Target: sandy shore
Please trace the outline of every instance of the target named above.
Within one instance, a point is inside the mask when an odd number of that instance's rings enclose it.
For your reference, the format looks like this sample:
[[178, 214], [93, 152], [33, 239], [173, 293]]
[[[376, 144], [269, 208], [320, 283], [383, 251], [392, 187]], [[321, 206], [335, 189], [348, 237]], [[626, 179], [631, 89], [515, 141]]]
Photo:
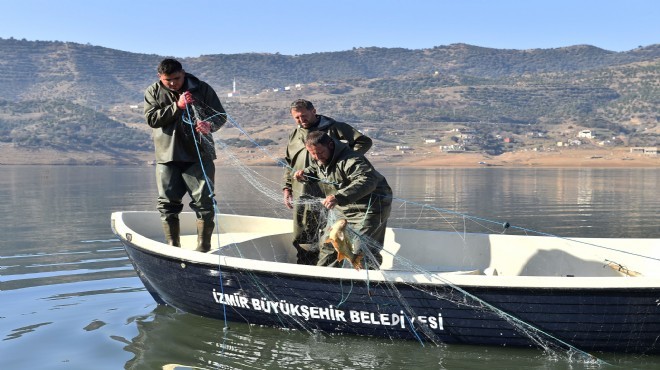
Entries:
[[[628, 149], [623, 149], [605, 150], [594, 149], [580, 150], [570, 150], [550, 152], [533, 152], [535, 151], [505, 153], [498, 156], [492, 156], [476, 153], [463, 153], [457, 154], [441, 153], [431, 158], [421, 158], [417, 160], [413, 158], [405, 166], [426, 167], [479, 167], [484, 166], [507, 167], [591, 167], [595, 168], [602, 167], [618, 168], [623, 167], [660, 167], [660, 157], [653, 157], [630, 153]], [[374, 163], [387, 165], [389, 162], [380, 163], [377, 159]], [[392, 165], [402, 165], [398, 160]]]
[[[478, 153], [436, 153], [423, 155], [400, 155], [378, 156], [368, 155], [369, 160], [377, 167], [395, 166], [402, 167], [518, 167], [526, 168], [535, 167], [584, 167], [589, 168], [660, 167], [660, 158], [630, 153], [628, 148], [617, 148], [613, 149], [575, 149], [547, 152], [538, 152], [532, 151], [505, 153], [496, 157]], [[153, 153], [122, 153], [121, 159], [106, 154], [56, 151], [47, 149], [35, 150], [20, 150], [5, 144], [0, 144], [0, 165], [146, 165], [153, 160]], [[241, 159], [246, 165], [263, 166], [274, 165], [274, 159], [254, 153], [244, 153]], [[227, 164], [225, 159], [220, 158], [215, 164], [219, 165]]]

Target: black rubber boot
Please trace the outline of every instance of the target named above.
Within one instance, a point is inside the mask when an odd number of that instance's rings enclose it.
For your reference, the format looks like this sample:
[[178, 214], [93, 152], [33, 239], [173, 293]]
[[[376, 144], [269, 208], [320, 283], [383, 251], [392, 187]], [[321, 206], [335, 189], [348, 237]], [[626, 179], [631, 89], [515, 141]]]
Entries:
[[163, 222], [163, 227], [167, 244], [171, 246], [177, 247], [181, 247], [180, 242], [180, 225], [178, 219], [174, 219]]
[[213, 221], [197, 220], [197, 225], [198, 241], [196, 251], [204, 253], [210, 251], [211, 245], [211, 240], [215, 226]]

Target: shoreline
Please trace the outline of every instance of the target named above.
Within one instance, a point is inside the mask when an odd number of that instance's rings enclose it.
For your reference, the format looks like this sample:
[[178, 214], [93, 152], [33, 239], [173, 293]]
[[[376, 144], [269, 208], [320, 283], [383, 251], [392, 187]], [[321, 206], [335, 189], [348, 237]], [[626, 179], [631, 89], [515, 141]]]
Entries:
[[426, 158], [410, 162], [405, 166], [414, 167], [493, 167], [514, 168], [648, 168], [660, 167], [660, 157], [655, 157], [633, 154], [628, 151], [616, 150], [585, 149], [587, 150], [571, 150], [551, 152], [508, 152], [497, 156], [493, 156], [477, 153], [441, 154], [431, 158]]
[[[486, 167], [509, 168], [660, 168], [660, 156], [648, 156], [630, 153], [628, 147], [618, 149], [582, 149], [546, 152], [527, 151], [523, 152], [508, 152], [497, 156], [493, 156], [481, 153], [440, 153], [424, 156], [411, 155], [407, 156], [400, 155], [394, 156], [379, 156], [367, 155], [368, 160], [377, 168], [383, 167], [436, 168], [475, 168]], [[266, 166], [270, 164], [265, 161], [247, 158], [246, 163], [256, 166]]]
[[[468, 168], [489, 167], [512, 168], [660, 168], [660, 156], [653, 156], [631, 153], [628, 148], [593, 149], [574, 149], [551, 151], [530, 151], [508, 152], [495, 156], [479, 153], [427, 153], [423, 155], [413, 154], [367, 155], [368, 160], [376, 167], [449, 168]], [[121, 158], [100, 153], [62, 152], [48, 149], [32, 150], [21, 150], [8, 146], [0, 145], [0, 165], [76, 165], [99, 166], [107, 165], [124, 166], [150, 166], [153, 161], [153, 152], [128, 152]], [[239, 160], [249, 166], [277, 166], [273, 158], [246, 152], [237, 154]], [[219, 151], [219, 159], [215, 161], [216, 166], [224, 166], [227, 161]]]

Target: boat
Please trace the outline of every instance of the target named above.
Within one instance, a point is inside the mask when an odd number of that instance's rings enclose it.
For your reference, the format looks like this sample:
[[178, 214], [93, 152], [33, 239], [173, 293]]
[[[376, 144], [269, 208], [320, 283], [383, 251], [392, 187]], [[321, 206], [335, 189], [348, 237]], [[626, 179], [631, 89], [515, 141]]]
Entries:
[[418, 340], [423, 342], [526, 347], [549, 347], [588, 352], [597, 351], [660, 354], [660, 239], [570, 238], [388, 228], [382, 253], [383, 261], [380, 269], [333, 268], [296, 264], [296, 250], [291, 243], [292, 221], [288, 219], [228, 214], [218, 214], [210, 253], [196, 252], [195, 215], [185, 212], [181, 214], [181, 249], [164, 243], [159, 212], [113, 212], [111, 219], [113, 232], [119, 237], [139, 277], [156, 302], [193, 314], [222, 320], [332, 334], [347, 334]]

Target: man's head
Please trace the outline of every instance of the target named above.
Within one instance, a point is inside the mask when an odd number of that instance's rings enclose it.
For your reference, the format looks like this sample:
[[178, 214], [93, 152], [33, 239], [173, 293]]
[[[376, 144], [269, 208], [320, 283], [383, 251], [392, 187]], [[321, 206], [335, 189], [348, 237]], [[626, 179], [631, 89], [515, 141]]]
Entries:
[[305, 147], [315, 161], [323, 165], [328, 165], [333, 157], [335, 145], [333, 140], [328, 135], [322, 131], [312, 131], [307, 137], [305, 141]]
[[307, 129], [314, 127], [318, 123], [318, 119], [316, 115], [316, 110], [311, 102], [303, 99], [298, 99], [293, 102], [290, 107], [290, 111], [293, 118], [300, 127]]
[[161, 61], [158, 66], [158, 74], [160, 82], [168, 89], [174, 91], [180, 91], [184, 84], [185, 80], [185, 72], [182, 67], [181, 63], [174, 59], [169, 59], [169, 58]]

